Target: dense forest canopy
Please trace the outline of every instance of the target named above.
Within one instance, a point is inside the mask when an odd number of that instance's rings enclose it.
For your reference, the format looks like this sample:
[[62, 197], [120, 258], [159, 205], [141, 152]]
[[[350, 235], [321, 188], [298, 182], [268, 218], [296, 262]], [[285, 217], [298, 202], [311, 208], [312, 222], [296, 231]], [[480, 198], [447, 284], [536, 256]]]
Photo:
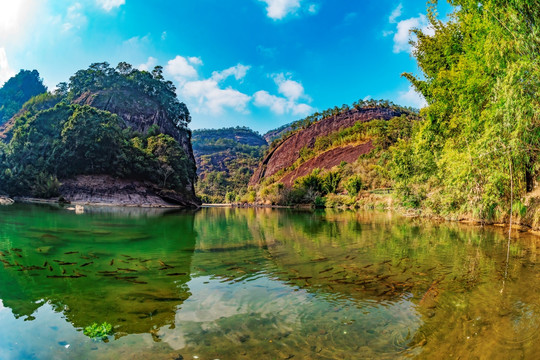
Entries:
[[22, 105], [32, 97], [39, 94], [45, 93], [47, 89], [43, 84], [43, 82], [39, 75], [38, 71], [21, 70], [18, 74], [8, 80], [0, 89], [0, 125], [5, 123], [20, 110]]
[[134, 69], [131, 65], [125, 62], [119, 63], [116, 68], [111, 68], [107, 62], [101, 63], [93, 63], [88, 69], [77, 71], [70, 79], [69, 84], [60, 83], [56, 91], [71, 100], [75, 99], [87, 91], [94, 92], [103, 90], [118, 89], [126, 89], [138, 91], [155, 100], [162, 106], [166, 113], [168, 118], [172, 120], [178, 127], [185, 128], [191, 120], [189, 112], [185, 104], [179, 101], [176, 94], [176, 89], [172, 82], [163, 78], [163, 68], [157, 65], [151, 72]]
[[198, 150], [202, 151], [207, 146], [211, 147], [214, 146], [220, 146], [223, 150], [223, 145], [219, 145], [219, 141], [222, 140], [224, 144], [228, 141], [225, 140], [232, 140], [241, 144], [255, 146], [267, 145], [266, 140], [258, 133], [247, 127], [236, 126], [236, 127], [217, 129], [204, 129], [194, 130], [192, 139], [193, 141], [194, 150]]
[[507, 216], [511, 210], [521, 212], [526, 210], [519, 200], [536, 186], [538, 171], [538, 154], [540, 135], [540, 63], [540, 2], [536, 0], [491, 0], [480, 3], [466, 0], [454, 0], [455, 11], [447, 23], [440, 20], [434, 6], [429, 7], [428, 18], [435, 33], [432, 37], [419, 30], [414, 31], [418, 39], [414, 44], [413, 53], [423, 74], [417, 78], [411, 74], [404, 74], [427, 100], [430, 105], [421, 112], [425, 120], [417, 125], [410, 140], [400, 142], [394, 150], [391, 170], [399, 194], [404, 204], [415, 207], [422, 206], [443, 214], [470, 214], [481, 219], [495, 219]]

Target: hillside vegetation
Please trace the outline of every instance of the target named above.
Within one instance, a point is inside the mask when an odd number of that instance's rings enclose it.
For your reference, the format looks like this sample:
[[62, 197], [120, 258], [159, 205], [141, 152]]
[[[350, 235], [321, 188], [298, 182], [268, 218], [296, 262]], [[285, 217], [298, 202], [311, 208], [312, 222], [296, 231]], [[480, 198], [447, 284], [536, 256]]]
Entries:
[[[540, 123], [540, 2], [536, 0], [492, 0], [480, 3], [469, 1], [452, 1], [455, 9], [448, 22], [442, 22], [431, 7], [428, 12], [429, 21], [435, 33], [432, 37], [419, 30], [414, 31], [418, 38], [413, 53], [422, 72], [417, 78], [411, 74], [404, 74], [428, 102], [429, 106], [422, 110], [423, 121], [415, 125], [411, 138], [400, 141], [393, 149], [390, 170], [401, 203], [409, 207], [420, 208], [450, 217], [467, 216], [490, 221], [507, 219], [511, 211], [517, 216], [527, 215], [528, 193], [537, 186]], [[534, 205], [529, 212], [535, 213]]]
[[415, 109], [404, 108], [387, 101], [372, 101], [367, 102], [359, 101], [351, 107], [347, 106], [338, 107], [315, 115], [294, 123], [290, 126], [291, 130], [281, 135], [280, 139], [274, 141], [263, 159], [250, 183], [252, 187], [241, 201], [282, 205], [311, 204], [322, 206], [354, 205], [358, 194], [363, 191], [391, 188], [393, 184], [387, 169], [390, 158], [388, 154], [391, 146], [401, 139], [408, 139], [411, 133], [413, 122], [418, 119]]
[[4, 124], [16, 114], [20, 110], [22, 105], [32, 97], [46, 92], [47, 90], [39, 76], [39, 73], [35, 70], [31, 71], [25, 70], [21, 70], [18, 74], [8, 80], [0, 89], [0, 126]]
[[[147, 97], [156, 99], [174, 126], [188, 132], [189, 113], [184, 104], [177, 100], [172, 83], [164, 80], [159, 66], [151, 73], [135, 70], [125, 63], [120, 63], [116, 70], [105, 63], [91, 65], [89, 69], [79, 71], [71, 78], [69, 84], [60, 84], [56, 92], [34, 97], [25, 104], [19, 116], [11, 120], [12, 126], [5, 141], [0, 143], [0, 191], [13, 195], [31, 196], [49, 198], [59, 195], [60, 180], [80, 175], [110, 175], [121, 178], [134, 179], [154, 184], [157, 188], [172, 190], [190, 199], [195, 197], [189, 190], [189, 185], [195, 182], [195, 165], [189, 153], [171, 136], [160, 132], [158, 126], [153, 126], [143, 134], [128, 126], [119, 115], [87, 105], [76, 104], [71, 101], [86, 92], [96, 92], [108, 89], [128, 90], [142, 98]], [[114, 99], [116, 92], [110, 92], [110, 99]], [[124, 111], [129, 115], [130, 108]]]
[[[508, 221], [510, 214], [523, 223], [535, 227], [540, 225], [538, 186], [540, 125], [540, 2], [536, 0], [493, 0], [480, 3], [463, 0], [453, 0], [454, 10], [449, 19], [441, 20], [435, 10], [437, 1], [429, 2], [428, 17], [433, 36], [413, 29], [417, 39], [413, 46], [413, 52], [421, 71], [420, 75], [403, 74], [424, 97], [428, 103], [418, 117], [405, 114], [387, 121], [374, 120], [320, 135], [303, 147], [294, 163], [271, 169], [270, 176], [258, 176], [244, 201], [278, 204], [310, 203], [321, 206], [358, 206], [377, 203], [402, 207], [449, 218], [470, 218], [486, 221]], [[373, 146], [355, 161], [326, 169], [316, 167], [316, 159], [328, 158], [332, 150], [347, 145], [369, 143]], [[267, 154], [277, 151], [299, 132], [308, 132], [313, 125], [321, 121], [320, 113], [268, 134], [275, 138]], [[330, 115], [337, 118], [346, 112], [336, 106]], [[262, 174], [268, 175], [268, 164], [264, 160], [259, 168]], [[379, 196], [384, 188], [393, 195]], [[303, 174], [308, 164], [312, 168], [310, 174]]]
[[193, 131], [192, 139], [194, 153], [197, 164], [197, 171], [199, 178], [197, 185], [197, 192], [203, 202], [212, 203], [234, 202], [238, 198], [245, 194], [249, 180], [258, 164], [261, 157], [267, 147], [267, 143], [261, 135], [246, 127], [237, 127], [233, 128], [198, 130]]

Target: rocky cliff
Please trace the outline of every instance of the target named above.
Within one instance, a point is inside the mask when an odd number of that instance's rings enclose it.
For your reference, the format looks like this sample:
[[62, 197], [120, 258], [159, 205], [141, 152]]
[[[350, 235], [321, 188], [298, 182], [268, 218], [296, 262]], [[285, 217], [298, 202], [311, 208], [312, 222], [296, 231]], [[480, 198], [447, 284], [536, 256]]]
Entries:
[[[155, 125], [160, 133], [169, 135], [179, 143], [185, 152], [191, 162], [195, 163], [195, 159], [191, 142], [191, 131], [185, 128], [176, 126], [168, 117], [165, 111], [158, 102], [142, 93], [132, 90], [113, 89], [94, 92], [85, 92], [72, 102], [81, 105], [87, 105], [116, 114], [123, 120], [123, 125], [143, 134], [148, 132], [151, 127]], [[191, 199], [185, 199], [184, 203], [193, 205], [200, 203], [195, 194], [195, 188], [196, 178], [191, 178], [186, 190], [186, 194], [191, 194]], [[183, 204], [176, 201], [175, 203]]]
[[86, 92], [72, 102], [76, 104], [83, 105], [87, 105], [119, 115], [125, 125], [140, 133], [146, 133], [153, 125], [157, 125], [160, 132], [171, 136], [180, 144], [190, 159], [195, 162], [191, 142], [191, 132], [184, 128], [177, 127], [167, 116], [165, 111], [156, 100], [134, 90], [119, 90], [115, 89], [92, 92]]
[[[300, 150], [305, 147], [312, 148], [318, 138], [352, 126], [358, 122], [365, 122], [376, 119], [388, 120], [403, 115], [400, 110], [390, 108], [372, 107], [358, 109], [354, 108], [335, 116], [331, 116], [314, 123], [304, 129], [293, 133], [268, 152], [251, 178], [249, 185], [253, 186], [258, 184], [263, 179], [269, 177], [284, 169], [288, 168], [300, 158]], [[357, 146], [348, 147], [341, 151], [334, 151], [327, 154], [322, 154], [297, 168], [295, 174], [288, 174], [284, 180], [287, 184], [291, 184], [297, 177], [305, 175], [315, 168], [323, 168], [328, 169], [338, 164], [342, 161], [351, 161], [351, 155], [355, 160], [360, 154], [370, 151], [370, 146], [362, 144]]]

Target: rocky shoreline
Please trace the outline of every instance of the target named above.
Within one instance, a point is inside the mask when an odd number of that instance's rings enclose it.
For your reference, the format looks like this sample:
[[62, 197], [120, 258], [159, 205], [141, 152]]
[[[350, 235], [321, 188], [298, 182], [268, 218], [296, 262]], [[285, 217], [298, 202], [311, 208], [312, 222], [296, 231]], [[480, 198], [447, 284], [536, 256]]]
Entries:
[[190, 200], [190, 197], [179, 194], [173, 191], [160, 189], [151, 184], [134, 180], [119, 179], [106, 175], [82, 175], [75, 178], [63, 181], [59, 189], [60, 197], [73, 204], [90, 205], [128, 206], [137, 207], [172, 207], [195, 208], [200, 207], [198, 203]]

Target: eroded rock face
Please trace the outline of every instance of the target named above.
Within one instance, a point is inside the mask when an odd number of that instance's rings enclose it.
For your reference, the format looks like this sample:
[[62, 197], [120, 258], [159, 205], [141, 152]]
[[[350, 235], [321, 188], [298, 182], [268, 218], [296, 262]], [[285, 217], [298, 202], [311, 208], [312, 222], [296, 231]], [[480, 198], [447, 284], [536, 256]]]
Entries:
[[[190, 160], [195, 164], [195, 160], [191, 142], [191, 130], [177, 127], [167, 116], [165, 111], [158, 102], [142, 93], [131, 90], [104, 90], [95, 92], [86, 92], [73, 101], [75, 104], [91, 106], [101, 110], [105, 110], [118, 115], [123, 121], [123, 125], [144, 134], [154, 125], [158, 126], [160, 132], [171, 136], [181, 145]], [[195, 186], [196, 178], [192, 178], [187, 186], [186, 193], [191, 195], [191, 199], [186, 199], [186, 202], [195, 203], [198, 201], [195, 194]]]
[[324, 169], [328, 170], [338, 165], [343, 161], [351, 163], [357, 160], [359, 156], [370, 152], [373, 148], [371, 141], [366, 143], [357, 145], [349, 145], [332, 149], [325, 152], [307, 161], [294, 170], [286, 174], [280, 181], [282, 183], [288, 186], [292, 186], [297, 178], [310, 174], [315, 168]]
[[163, 190], [150, 183], [123, 179], [119, 179], [106, 175], [81, 175], [72, 179], [64, 180], [59, 190], [62, 197], [71, 202], [85, 204], [97, 204], [127, 206], [170, 206], [197, 207], [199, 204], [192, 199], [187, 198], [172, 191]]
[[191, 142], [191, 134], [190, 130], [178, 128], [167, 116], [163, 108], [154, 100], [142, 93], [138, 93], [132, 90], [104, 90], [93, 93], [86, 92], [72, 102], [76, 104], [83, 105], [87, 105], [119, 115], [126, 127], [130, 127], [135, 130], [141, 133], [146, 133], [152, 125], [157, 125], [162, 133], [169, 135], [175, 139], [184, 149], [190, 158], [194, 160]]
[[[265, 178], [273, 175], [282, 169], [288, 168], [299, 158], [300, 150], [305, 146], [312, 149], [318, 137], [326, 136], [332, 133], [351, 126], [358, 122], [365, 122], [376, 119], [382, 119], [386, 120], [403, 115], [399, 111], [387, 108], [365, 108], [363, 109], [352, 109], [342, 114], [324, 119], [313, 124], [305, 129], [295, 133], [283, 141], [265, 157], [252, 177], [250, 181], [249, 185], [255, 185]], [[310, 162], [309, 166], [303, 166], [301, 173], [308, 173], [312, 168], [320, 167], [315, 158]], [[335, 161], [339, 164], [342, 160], [335, 157]], [[286, 179], [288, 183], [294, 179]], [[356, 149], [363, 152], [366, 149]]]

